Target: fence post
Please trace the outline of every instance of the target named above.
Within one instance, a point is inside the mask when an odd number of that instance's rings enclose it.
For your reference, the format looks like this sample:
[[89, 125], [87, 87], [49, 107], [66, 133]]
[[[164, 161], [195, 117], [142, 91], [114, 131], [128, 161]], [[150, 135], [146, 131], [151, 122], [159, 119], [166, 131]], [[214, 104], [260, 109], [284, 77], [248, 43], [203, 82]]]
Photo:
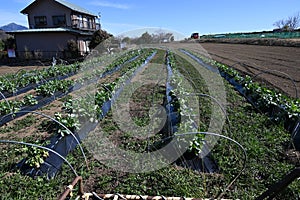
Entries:
[[262, 200], [268, 198], [268, 199], [272, 199], [282, 191], [290, 184], [296, 179], [300, 177], [300, 167], [297, 167], [288, 174], [283, 178], [279, 181], [273, 185], [265, 192], [257, 198], [255, 199], [258, 200]]

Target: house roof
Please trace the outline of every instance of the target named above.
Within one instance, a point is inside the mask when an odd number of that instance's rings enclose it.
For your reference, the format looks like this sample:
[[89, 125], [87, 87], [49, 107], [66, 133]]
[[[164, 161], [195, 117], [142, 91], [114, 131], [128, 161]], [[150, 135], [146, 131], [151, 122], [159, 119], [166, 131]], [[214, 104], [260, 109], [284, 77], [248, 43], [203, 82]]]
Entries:
[[[56, 2], [72, 10], [73, 11], [74, 11], [85, 14], [90, 15], [96, 17], [98, 16], [93, 13], [79, 6], [72, 3], [68, 2], [64, 0], [53, 0]], [[28, 13], [28, 9], [39, 1], [40, 0], [36, 0], [33, 2], [21, 11], [22, 14], [26, 14]]]
[[7, 33], [15, 34], [18, 33], [39, 33], [44, 32], [42, 33], [51, 32], [69, 32], [81, 35], [85, 35], [89, 36], [93, 34], [89, 32], [86, 32], [82, 31], [66, 28], [39, 28], [37, 29], [31, 29], [23, 30], [19, 30], [8, 32]]

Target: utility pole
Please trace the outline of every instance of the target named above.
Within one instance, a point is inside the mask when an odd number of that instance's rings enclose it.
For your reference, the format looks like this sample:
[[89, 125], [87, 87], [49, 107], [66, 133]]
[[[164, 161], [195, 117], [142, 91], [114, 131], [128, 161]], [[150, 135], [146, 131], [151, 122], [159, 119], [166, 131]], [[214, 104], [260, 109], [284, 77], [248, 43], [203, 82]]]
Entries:
[[101, 30], [101, 21], [100, 23], [101, 16], [101, 12], [98, 12], [98, 20], [99, 26], [99, 30]]

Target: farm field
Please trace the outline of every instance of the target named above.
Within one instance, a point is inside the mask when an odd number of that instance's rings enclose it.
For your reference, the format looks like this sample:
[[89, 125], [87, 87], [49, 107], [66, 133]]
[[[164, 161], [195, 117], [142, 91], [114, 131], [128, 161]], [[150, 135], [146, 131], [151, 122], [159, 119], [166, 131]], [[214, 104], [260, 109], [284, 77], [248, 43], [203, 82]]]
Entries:
[[[120, 53], [109, 58], [97, 58], [68, 66], [59, 66], [29, 73], [38, 75], [42, 79], [27, 79], [26, 72], [0, 79], [5, 85], [2, 89], [3, 94], [13, 94], [5, 100], [1, 97], [1, 123], [12, 110], [16, 114], [0, 127], [0, 159], [0, 185], [1, 199], [54, 199], [59, 197], [76, 176], [83, 176], [84, 192], [103, 194], [119, 194], [173, 197], [247, 199], [255, 199], [300, 163], [300, 158], [291, 141], [291, 135], [284, 127], [284, 122], [271, 120], [262, 110], [256, 109], [237, 92], [234, 87], [213, 71], [198, 62], [190, 54], [196, 56], [206, 54], [197, 44], [187, 44], [175, 45], [171, 44], [163, 47], [144, 48]], [[299, 59], [296, 55], [298, 50], [292, 48], [284, 49], [285, 59], [281, 49], [264, 48], [222, 44], [201, 44], [214, 59], [235, 68], [252, 76], [261, 71], [274, 66], [276, 70], [284, 71], [296, 80], [297, 87], [299, 87]], [[273, 87], [282, 89], [292, 96], [294, 91], [284, 85], [289, 83], [284, 77], [271, 74], [259, 76], [271, 83]], [[274, 199], [300, 199], [300, 180], [296, 180]], [[4, 140], [32, 143], [46, 147], [58, 152], [69, 162], [55, 162], [61, 159], [55, 153], [26, 146], [4, 142]], [[34, 112], [18, 117], [18, 111], [34, 108]], [[19, 88], [35, 85], [24, 93], [17, 93]], [[243, 68], [235, 63], [242, 60], [250, 64]], [[71, 131], [80, 142], [82, 149], [74, 145], [75, 141]], [[73, 200], [79, 192], [77, 184], [73, 190]], [[215, 142], [208, 155], [204, 155], [207, 147]], [[0, 68], [0, 74], [5, 74], [12, 69]], [[17, 78], [23, 79], [22, 86]], [[96, 199], [96, 194], [90, 194]]]
[[[233, 67], [246, 74], [253, 76], [260, 73], [264, 71], [271, 70], [269, 73], [259, 75], [258, 78], [261, 78], [265, 80], [273, 86], [277, 88], [291, 96], [295, 97], [295, 88], [292, 81], [288, 78], [292, 78], [295, 82], [298, 91], [300, 91], [300, 48], [296, 47], [265, 46], [256, 45], [234, 44], [206, 43], [201, 43], [201, 45], [208, 53], [211, 57], [215, 60]], [[284, 75], [287, 74], [288, 76]]]
[[[257, 80], [259, 81], [263, 81], [267, 84], [271, 84], [271, 87], [274, 87], [278, 89], [282, 92], [294, 97], [296, 96], [295, 88], [295, 84], [300, 94], [300, 48], [294, 47], [270, 46], [240, 44], [206, 43], [200, 43], [201, 48], [198, 48], [198, 44], [189, 44], [190, 48], [194, 49], [198, 52], [208, 54], [212, 59], [230, 66], [245, 74], [248, 74], [252, 76], [258, 75]], [[46, 68], [43, 66], [36, 66], [18, 67], [0, 66], [0, 74], [3, 74], [16, 72], [22, 69], [26, 70]], [[290, 80], [293, 79], [294, 83]], [[266, 72], [268, 73], [261, 73]]]

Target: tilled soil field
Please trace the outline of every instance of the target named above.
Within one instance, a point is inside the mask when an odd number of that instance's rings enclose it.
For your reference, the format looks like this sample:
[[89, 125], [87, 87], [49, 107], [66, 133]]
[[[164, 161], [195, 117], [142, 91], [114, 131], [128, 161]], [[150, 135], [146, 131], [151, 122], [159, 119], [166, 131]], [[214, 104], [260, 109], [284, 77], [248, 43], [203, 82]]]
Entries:
[[[199, 44], [206, 50], [213, 59], [233, 67], [245, 74], [253, 76], [258, 75], [257, 80], [263, 81], [267, 84], [271, 84], [272, 86], [293, 97], [296, 97], [295, 84], [299, 95], [300, 91], [300, 48], [296, 47], [265, 46], [256, 45], [236, 44], [207, 43]], [[261, 73], [265, 71], [267, 73]]]

